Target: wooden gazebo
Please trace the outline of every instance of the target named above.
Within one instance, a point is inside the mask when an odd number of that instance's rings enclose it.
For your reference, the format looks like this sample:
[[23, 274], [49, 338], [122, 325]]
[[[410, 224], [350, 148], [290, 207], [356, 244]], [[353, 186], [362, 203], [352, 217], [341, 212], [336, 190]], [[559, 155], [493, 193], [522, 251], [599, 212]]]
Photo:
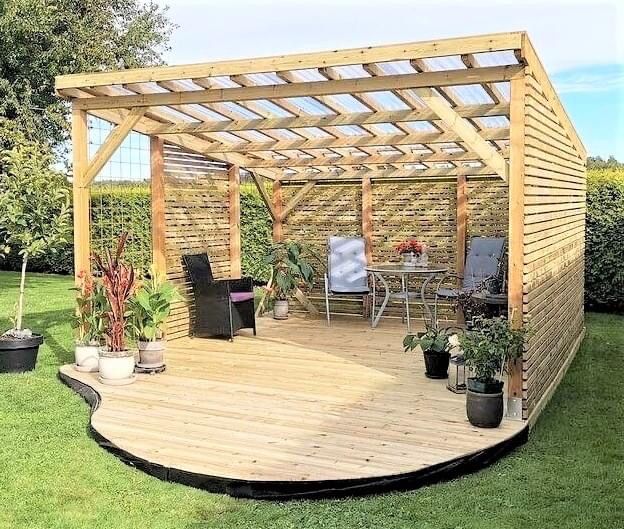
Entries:
[[[188, 65], [66, 75], [56, 78], [56, 93], [71, 101], [76, 271], [89, 267], [89, 189], [92, 181], [131, 130], [151, 136], [151, 174], [153, 263], [182, 285], [185, 280], [179, 256], [195, 249], [208, 249], [220, 275], [240, 275], [240, 221], [239, 188], [241, 170], [253, 177], [273, 220], [274, 239], [303, 238], [323, 252], [329, 234], [362, 234], [366, 239], [370, 261], [387, 260], [397, 240], [415, 235], [429, 243], [433, 259], [446, 262], [462, 271], [467, 239], [476, 234], [507, 236], [509, 313], [516, 325], [526, 322], [533, 329], [523, 358], [509, 378], [509, 413], [528, 420], [537, 416], [566, 371], [584, 334], [583, 293], [586, 153], [526, 33], [516, 32], [376, 47]], [[87, 155], [87, 113], [118, 124], [90, 161]], [[169, 325], [170, 338], [188, 335], [189, 308], [180, 306]], [[339, 310], [356, 314], [362, 307], [345, 301]]]

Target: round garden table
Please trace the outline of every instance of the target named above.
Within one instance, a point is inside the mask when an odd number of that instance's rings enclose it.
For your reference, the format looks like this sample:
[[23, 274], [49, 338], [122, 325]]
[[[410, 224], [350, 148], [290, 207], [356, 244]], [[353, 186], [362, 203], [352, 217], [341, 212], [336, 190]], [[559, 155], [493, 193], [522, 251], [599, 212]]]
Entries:
[[[435, 264], [429, 264], [425, 266], [411, 266], [400, 263], [389, 263], [387, 264], [378, 264], [365, 267], [371, 275], [373, 279], [373, 298], [371, 320], [373, 329], [377, 326], [390, 299], [403, 299], [405, 303], [407, 323], [407, 332], [411, 333], [410, 323], [409, 300], [418, 296], [418, 293], [410, 293], [408, 288], [409, 282], [409, 276], [423, 276], [424, 278], [420, 291], [420, 296], [426, 316], [432, 324], [433, 315], [425, 295], [427, 286], [437, 275], [447, 273], [448, 267]], [[377, 279], [381, 282], [384, 288], [385, 292], [384, 298], [379, 310], [375, 315], [376, 299], [376, 283]], [[400, 277], [401, 281], [401, 292], [391, 292], [390, 288], [386, 279], [389, 276]]]

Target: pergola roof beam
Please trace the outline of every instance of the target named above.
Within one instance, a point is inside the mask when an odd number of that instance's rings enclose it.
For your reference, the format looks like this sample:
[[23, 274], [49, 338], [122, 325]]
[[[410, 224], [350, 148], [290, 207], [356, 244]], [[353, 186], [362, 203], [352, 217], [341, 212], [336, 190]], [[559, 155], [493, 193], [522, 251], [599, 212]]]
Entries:
[[[203, 154], [217, 153], [290, 150], [305, 149], [322, 149], [342, 147], [382, 146], [387, 145], [403, 145], [458, 142], [466, 140], [455, 132], [443, 133], [423, 133], [392, 135], [368, 136], [351, 136], [338, 139], [333, 138], [313, 140], [291, 140], [271, 142], [250, 142], [238, 144], [216, 144], [205, 150]], [[482, 132], [483, 140], [509, 139], [509, 128], [500, 129], [487, 129]]]
[[343, 94], [423, 87], [439, 87], [480, 83], [508, 81], [523, 73], [524, 67], [519, 65], [509, 65], [468, 69], [436, 71], [412, 74], [405, 74], [330, 81], [317, 81], [286, 84], [176, 92], [99, 97], [75, 100], [76, 108], [86, 110], [98, 109], [127, 108], [145, 106], [161, 106], [233, 101], [238, 101]]
[[454, 55], [461, 53], [477, 53], [520, 49], [524, 32], [513, 32], [457, 38], [442, 39], [404, 44], [301, 54], [205, 63], [177, 66], [165, 66], [122, 70], [111, 72], [84, 73], [58, 76], [56, 82], [56, 89], [88, 87], [139, 82], [150, 82], [243, 74], [272, 72], [286, 70], [404, 60], [425, 57], [436, 57]]

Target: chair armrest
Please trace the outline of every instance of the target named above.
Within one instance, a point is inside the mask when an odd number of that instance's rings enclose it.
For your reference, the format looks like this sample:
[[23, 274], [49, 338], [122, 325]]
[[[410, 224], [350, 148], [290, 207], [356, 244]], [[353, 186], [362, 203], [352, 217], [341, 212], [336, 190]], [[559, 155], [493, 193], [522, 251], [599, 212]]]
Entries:
[[228, 285], [230, 292], [253, 292], [253, 279], [250, 277], [242, 277], [244, 278], [229, 279], [231, 278], [214, 281], [217, 283], [223, 283]]

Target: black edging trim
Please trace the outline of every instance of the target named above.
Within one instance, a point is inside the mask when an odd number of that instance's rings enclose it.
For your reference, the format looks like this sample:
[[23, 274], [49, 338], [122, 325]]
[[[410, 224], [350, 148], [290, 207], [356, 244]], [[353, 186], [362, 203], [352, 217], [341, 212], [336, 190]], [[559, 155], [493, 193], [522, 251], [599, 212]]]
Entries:
[[[527, 441], [529, 430], [528, 424], [511, 438], [474, 453], [408, 473], [378, 477], [332, 480], [304, 481], [255, 481], [205, 475], [164, 466], [138, 457], [120, 448], [99, 433], [89, 421], [89, 432], [99, 445], [120, 459], [126, 464], [164, 481], [174, 482], [215, 493], [224, 493], [234, 497], [267, 500], [289, 500], [305, 498], [333, 498], [393, 491], [405, 491], [438, 482], [452, 479], [484, 468]], [[99, 407], [101, 400], [99, 393], [92, 387], [59, 371], [60, 380], [84, 398], [91, 406], [91, 416]]]

